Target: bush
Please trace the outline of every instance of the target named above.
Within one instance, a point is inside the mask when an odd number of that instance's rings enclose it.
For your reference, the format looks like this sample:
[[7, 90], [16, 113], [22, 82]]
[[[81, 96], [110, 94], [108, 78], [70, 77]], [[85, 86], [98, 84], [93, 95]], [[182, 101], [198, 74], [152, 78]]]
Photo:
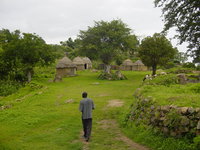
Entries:
[[193, 69], [192, 68], [188, 68], [176, 67], [177, 68], [172, 68], [165, 71], [168, 73], [174, 73], [175, 74], [184, 73], [188, 74], [186, 73], [192, 73]]
[[5, 96], [15, 93], [17, 91], [18, 91], [19, 88], [22, 87], [22, 83], [14, 81], [11, 81], [7, 80], [9, 81], [1, 80], [0, 81], [0, 86], [1, 84], [0, 89], [0, 96]]
[[177, 76], [172, 74], [167, 74], [169, 75], [164, 75], [158, 76], [152, 79], [153, 80], [148, 80], [148, 82], [146, 82], [147, 84], [152, 85], [160, 85], [169, 86], [173, 84], [178, 84], [178, 80]]

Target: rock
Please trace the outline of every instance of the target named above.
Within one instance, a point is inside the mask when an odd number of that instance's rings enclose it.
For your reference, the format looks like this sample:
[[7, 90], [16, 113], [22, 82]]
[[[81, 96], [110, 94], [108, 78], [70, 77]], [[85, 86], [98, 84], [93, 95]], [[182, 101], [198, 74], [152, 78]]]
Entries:
[[152, 110], [156, 109], [155, 108], [155, 106], [153, 105], [149, 108]]
[[172, 131], [170, 131], [170, 136], [176, 137], [175, 136], [177, 135], [176, 132]]
[[163, 113], [168, 113], [170, 110], [170, 106], [161, 106], [161, 111], [163, 111]]
[[166, 128], [170, 123], [170, 121], [166, 119], [163, 121], [163, 124]]
[[65, 103], [73, 103], [75, 101], [72, 99], [68, 99], [70, 100], [66, 100]]
[[189, 107], [187, 111], [188, 111], [189, 114], [193, 114], [195, 111], [195, 109], [191, 107]]
[[181, 114], [185, 115], [186, 114], [188, 113], [188, 107], [181, 107], [180, 110], [181, 110]]
[[190, 124], [190, 120], [185, 116], [181, 116], [181, 120], [180, 123], [182, 126], [186, 126]]
[[168, 134], [169, 133], [169, 129], [167, 127], [163, 127], [162, 130], [163, 133]]
[[179, 74], [177, 75], [179, 83], [182, 84], [186, 84], [187, 83], [187, 79], [185, 75], [186, 74]]
[[198, 121], [197, 125], [197, 129], [200, 130], [200, 121]]
[[199, 119], [200, 119], [200, 108], [196, 108], [195, 113], [196, 111], [196, 113], [195, 117]]
[[167, 119], [165, 117], [162, 117], [161, 116], [160, 121], [163, 121]]

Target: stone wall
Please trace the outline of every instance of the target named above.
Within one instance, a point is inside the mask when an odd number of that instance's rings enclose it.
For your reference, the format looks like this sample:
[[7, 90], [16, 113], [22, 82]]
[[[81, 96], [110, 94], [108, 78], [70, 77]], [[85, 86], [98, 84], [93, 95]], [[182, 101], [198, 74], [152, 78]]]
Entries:
[[189, 133], [191, 136], [195, 136], [200, 135], [200, 108], [184, 107], [179, 107], [171, 105], [169, 106], [158, 106], [152, 99], [152, 97], [143, 98], [140, 94], [140, 92], [137, 92], [141, 89], [137, 89], [134, 95], [137, 99], [137, 103], [132, 107], [132, 110], [130, 115], [130, 119], [135, 121], [137, 123], [143, 123], [152, 126], [157, 129], [164, 133], [164, 134], [176, 137], [180, 137], [185, 135]]

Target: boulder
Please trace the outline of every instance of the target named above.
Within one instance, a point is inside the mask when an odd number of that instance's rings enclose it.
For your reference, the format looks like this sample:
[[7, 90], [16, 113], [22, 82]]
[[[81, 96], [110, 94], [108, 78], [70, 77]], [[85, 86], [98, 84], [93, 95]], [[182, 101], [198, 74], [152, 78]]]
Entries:
[[198, 121], [197, 125], [197, 129], [200, 130], [200, 121]]
[[179, 83], [182, 84], [186, 84], [187, 83], [187, 79], [185, 75], [186, 74], [179, 74], [177, 75]]
[[181, 110], [181, 114], [185, 115], [186, 114], [188, 113], [188, 107], [181, 107], [180, 110]]
[[181, 116], [181, 120], [180, 123], [182, 126], [186, 126], [190, 124], [190, 120], [185, 116]]
[[187, 111], [188, 111], [189, 114], [191, 114], [195, 113], [195, 109], [191, 107], [189, 107]]

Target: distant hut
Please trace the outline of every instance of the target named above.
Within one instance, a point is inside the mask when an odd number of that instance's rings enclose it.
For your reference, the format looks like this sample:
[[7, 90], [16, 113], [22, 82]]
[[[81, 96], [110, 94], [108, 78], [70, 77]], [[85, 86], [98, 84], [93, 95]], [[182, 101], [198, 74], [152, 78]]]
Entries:
[[82, 59], [84, 63], [84, 69], [91, 69], [92, 68], [92, 64], [91, 60], [87, 57], [83, 57]]
[[81, 57], [75, 57], [73, 60], [73, 65], [74, 63], [77, 67], [77, 70], [84, 70], [85, 69], [84, 66], [85, 65], [84, 62]]
[[56, 76], [58, 77], [62, 77], [60, 78], [67, 76], [75, 76], [76, 74], [76, 67], [77, 69], [76, 65], [73, 64], [71, 60], [67, 57], [66, 56], [64, 57], [58, 61], [58, 64], [56, 66]]
[[146, 66], [143, 64], [141, 60], [137, 60], [134, 64], [133, 62], [133, 70], [138, 71], [147, 71], [148, 70]]
[[133, 70], [133, 63], [130, 59], [126, 59], [122, 64], [121, 66], [121, 70], [127, 70], [125, 71], [132, 70]]

